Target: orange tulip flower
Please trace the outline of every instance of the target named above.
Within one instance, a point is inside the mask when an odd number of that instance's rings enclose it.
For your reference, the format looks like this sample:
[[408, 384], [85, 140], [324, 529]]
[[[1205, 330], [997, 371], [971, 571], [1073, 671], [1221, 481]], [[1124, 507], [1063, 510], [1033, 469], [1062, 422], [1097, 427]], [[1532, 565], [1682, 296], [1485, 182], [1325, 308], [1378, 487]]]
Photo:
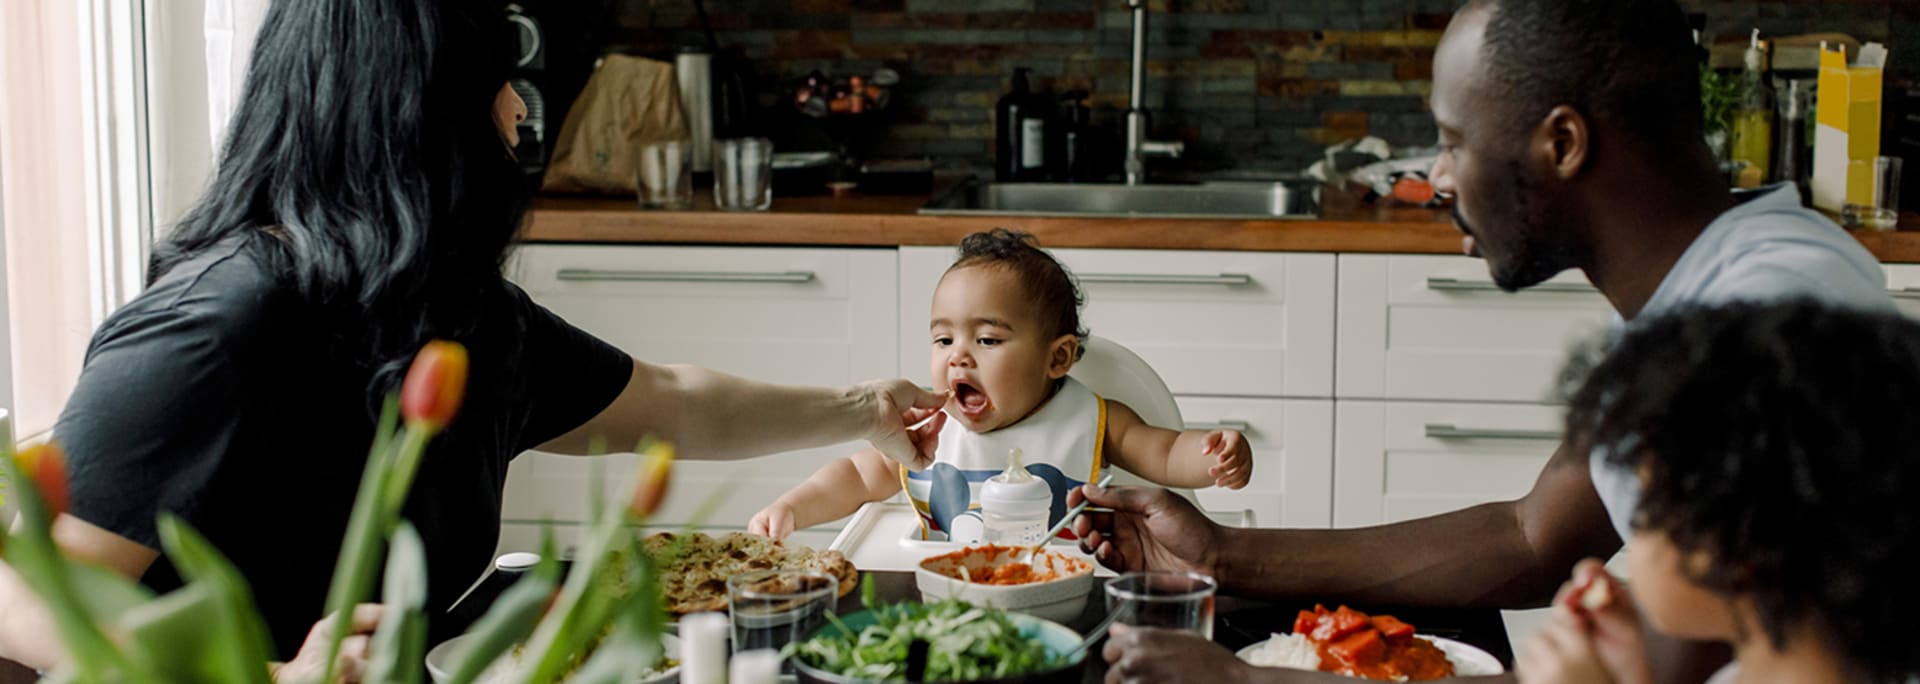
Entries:
[[50, 442], [18, 451], [15, 456], [15, 463], [18, 469], [29, 481], [26, 485], [34, 487], [48, 507], [50, 515], [56, 516], [69, 510], [70, 499], [65, 456], [64, 451], [56, 444]]
[[636, 485], [628, 508], [636, 517], [645, 518], [657, 511], [663, 502], [668, 489], [675, 452], [671, 446], [663, 443], [653, 443], [643, 448], [643, 459], [639, 467]]
[[465, 392], [469, 368], [468, 353], [460, 343], [434, 339], [426, 344], [416, 355], [404, 380], [401, 391], [401, 413], [408, 424], [436, 432], [450, 423], [460, 408]]

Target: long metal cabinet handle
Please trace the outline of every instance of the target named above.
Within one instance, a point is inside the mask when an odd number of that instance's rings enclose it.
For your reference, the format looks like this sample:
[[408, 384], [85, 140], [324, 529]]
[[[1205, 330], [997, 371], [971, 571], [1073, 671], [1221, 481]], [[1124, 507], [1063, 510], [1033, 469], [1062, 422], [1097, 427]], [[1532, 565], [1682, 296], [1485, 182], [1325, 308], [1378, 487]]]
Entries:
[[586, 282], [603, 281], [626, 282], [684, 282], [707, 283], [786, 283], [799, 284], [813, 282], [817, 277], [813, 271], [752, 272], [666, 271], [644, 270], [609, 270], [578, 268], [561, 268], [555, 276], [562, 281]]
[[[1503, 292], [1498, 285], [1487, 281], [1464, 280], [1448, 277], [1427, 277], [1426, 282], [1427, 289], [1442, 292]], [[1589, 285], [1569, 283], [1543, 283], [1525, 289], [1524, 292], [1593, 294], [1599, 291]]]
[[1214, 422], [1186, 423], [1186, 429], [1204, 431], [1231, 430], [1245, 433], [1250, 431], [1252, 426], [1249, 422], [1243, 420], [1229, 419], [1224, 419]]
[[1213, 275], [1138, 274], [1081, 273], [1076, 276], [1081, 283], [1098, 284], [1137, 284], [1160, 285], [1244, 286], [1253, 283], [1253, 277], [1247, 274], [1225, 273]]
[[1475, 428], [1461, 428], [1448, 424], [1425, 424], [1424, 429], [1425, 437], [1431, 439], [1447, 439], [1462, 440], [1471, 439], [1494, 440], [1548, 440], [1557, 441], [1562, 438], [1562, 432], [1551, 430], [1483, 429]]

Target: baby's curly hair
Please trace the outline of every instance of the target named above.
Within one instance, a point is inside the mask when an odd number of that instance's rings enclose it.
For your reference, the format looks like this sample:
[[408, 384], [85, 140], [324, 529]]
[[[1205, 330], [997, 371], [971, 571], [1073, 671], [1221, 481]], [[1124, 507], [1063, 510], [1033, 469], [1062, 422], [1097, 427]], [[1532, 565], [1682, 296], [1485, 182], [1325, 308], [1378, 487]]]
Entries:
[[1773, 305], [1745, 304], [1683, 310], [1634, 325], [1603, 359], [1570, 365], [1567, 378], [1584, 380], [1571, 395], [1567, 434], [1577, 447], [1600, 450], [1612, 463], [1641, 473], [1642, 497], [1633, 522], [1637, 529], [1665, 532], [1682, 552], [1703, 552], [1712, 562], [1689, 579], [1715, 593], [1751, 595], [1767, 637], [1782, 648], [1791, 625], [1810, 623], [1838, 650], [1879, 680], [1894, 681], [1920, 670], [1920, 654], [1911, 625], [1920, 607], [1920, 414], [1920, 325], [1894, 314], [1841, 310], [1802, 300]]
[[1036, 308], [1038, 320], [1051, 329], [1050, 339], [1069, 334], [1074, 335], [1080, 343], [1075, 360], [1084, 356], [1088, 331], [1082, 327], [1078, 310], [1084, 303], [1084, 296], [1069, 271], [1052, 256], [1038, 247], [1033, 235], [996, 227], [989, 231], [974, 233], [962, 238], [956, 261], [949, 267], [948, 272], [961, 268], [984, 265], [1005, 269], [1015, 274], [1027, 289], [1026, 293]]

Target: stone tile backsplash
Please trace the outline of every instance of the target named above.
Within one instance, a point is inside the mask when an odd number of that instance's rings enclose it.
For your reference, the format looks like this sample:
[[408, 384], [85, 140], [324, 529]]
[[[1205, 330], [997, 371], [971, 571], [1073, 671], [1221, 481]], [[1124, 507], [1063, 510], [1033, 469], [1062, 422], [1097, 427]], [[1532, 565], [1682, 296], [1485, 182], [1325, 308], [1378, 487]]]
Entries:
[[[1371, 134], [1403, 146], [1430, 145], [1436, 133], [1423, 101], [1430, 87], [1432, 51], [1457, 3], [1453, 0], [1151, 0], [1147, 105], [1155, 113], [1153, 137], [1187, 141], [1186, 159], [1154, 162], [1164, 172], [1256, 175], [1299, 171], [1331, 143]], [[1122, 0], [708, 0], [708, 10], [720, 44], [744, 55], [758, 76], [762, 103], [773, 106], [776, 91], [815, 69], [830, 74], [868, 73], [887, 66], [904, 77], [883, 120], [859, 145], [874, 156], [933, 156], [943, 168], [987, 168], [992, 161], [992, 109], [1016, 67], [1031, 68], [1042, 93], [1089, 89], [1095, 125], [1108, 130], [1116, 147], [1128, 83], [1130, 17]], [[1915, 0], [1684, 0], [1688, 11], [1707, 13], [1709, 34], [1743, 34], [1754, 26], [1768, 33], [1845, 32], [1863, 40], [1887, 41], [1890, 35], [1920, 35]], [[702, 43], [691, 0], [612, 0], [617, 24], [606, 32], [612, 49], [663, 55], [679, 44]], [[1920, 55], [1895, 43], [1894, 56], [1912, 64]]]

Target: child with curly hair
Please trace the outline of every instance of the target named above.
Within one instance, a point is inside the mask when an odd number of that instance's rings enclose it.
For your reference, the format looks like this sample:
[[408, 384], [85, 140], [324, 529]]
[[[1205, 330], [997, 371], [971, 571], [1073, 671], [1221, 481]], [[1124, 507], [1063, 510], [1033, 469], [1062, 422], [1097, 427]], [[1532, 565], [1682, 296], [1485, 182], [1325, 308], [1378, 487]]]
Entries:
[[1803, 302], [1686, 310], [1634, 326], [1572, 396], [1568, 435], [1640, 474], [1641, 496], [1627, 545], [1629, 581], [1624, 586], [1593, 559], [1581, 562], [1553, 602], [1554, 617], [1525, 650], [1517, 665], [1521, 681], [1649, 682], [1647, 655], [1641, 645], [1641, 618], [1665, 635], [1731, 644], [1736, 660], [1709, 681], [1901, 682], [1920, 673], [1920, 638], [1911, 625], [1920, 611], [1920, 498], [1920, 419], [1920, 324], [1894, 315], [1838, 310]]

